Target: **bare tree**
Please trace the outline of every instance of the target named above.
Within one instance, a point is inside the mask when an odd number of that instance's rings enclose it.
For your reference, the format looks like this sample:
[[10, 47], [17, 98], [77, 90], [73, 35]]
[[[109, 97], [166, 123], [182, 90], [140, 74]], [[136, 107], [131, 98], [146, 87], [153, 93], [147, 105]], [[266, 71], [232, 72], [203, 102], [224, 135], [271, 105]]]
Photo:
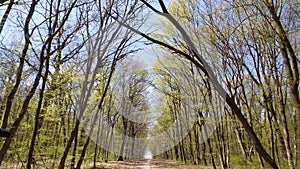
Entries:
[[[223, 98], [230, 107], [232, 111], [240, 121], [252, 140], [258, 153], [262, 156], [269, 165], [274, 168], [278, 168], [278, 167], [275, 161], [266, 151], [262, 145], [256, 134], [244, 116], [240, 109], [235, 102], [223, 88], [218, 81], [216, 77], [211, 69], [203, 58], [198, 51], [194, 44], [191, 40], [186, 32], [183, 28], [169, 13], [163, 1], [159, 0], [160, 5], [163, 12], [161, 12], [145, 1], [142, 1], [146, 6], [156, 13], [163, 16], [169, 20], [180, 33], [183, 37], [185, 42], [189, 48], [192, 55], [186, 53], [166, 43], [162, 42], [147, 35], [129, 26], [123, 22], [119, 21], [119, 23], [136, 33], [142, 36], [152, 42], [162, 46], [185, 57], [185, 58], [189, 60], [205, 73], [205, 74], [209, 79], [212, 85]], [[117, 18], [114, 19], [118, 20]]]

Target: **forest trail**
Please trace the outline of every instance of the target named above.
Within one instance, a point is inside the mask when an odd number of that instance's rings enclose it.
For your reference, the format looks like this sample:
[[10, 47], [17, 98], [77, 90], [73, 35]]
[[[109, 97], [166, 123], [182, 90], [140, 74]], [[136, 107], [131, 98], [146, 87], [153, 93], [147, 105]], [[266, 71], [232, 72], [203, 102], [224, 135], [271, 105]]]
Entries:
[[168, 160], [163, 160], [145, 159], [136, 159], [138, 160], [123, 161], [121, 162], [113, 161], [106, 163], [101, 163], [100, 166], [104, 167], [98, 169], [182, 169], [191, 168], [188, 166], [182, 166], [180, 163]]

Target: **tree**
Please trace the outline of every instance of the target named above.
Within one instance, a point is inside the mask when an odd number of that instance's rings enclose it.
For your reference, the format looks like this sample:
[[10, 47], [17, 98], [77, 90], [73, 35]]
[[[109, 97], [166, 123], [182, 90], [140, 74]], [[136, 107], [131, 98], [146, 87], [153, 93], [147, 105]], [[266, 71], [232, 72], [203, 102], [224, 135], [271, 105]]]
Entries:
[[[142, 1], [146, 6], [156, 13], [161, 15], [167, 18], [176, 28], [180, 32], [183, 37], [185, 42], [193, 55], [192, 56], [176, 48], [165, 43], [152, 38], [149, 36], [135, 29], [134, 29], [122, 22], [118, 22], [124, 26], [154, 43], [158, 44], [184, 56], [204, 72], [209, 79], [212, 85], [218, 92], [223, 98], [230, 107], [239, 120], [240, 121], [254, 143], [255, 147], [257, 151], [265, 160], [268, 163], [274, 168], [279, 168], [274, 160], [266, 151], [262, 145], [256, 134], [244, 116], [241, 110], [237, 105], [234, 100], [223, 88], [218, 81], [211, 69], [203, 58], [199, 53], [196, 48], [194, 44], [191, 40], [186, 32], [183, 28], [169, 13], [166, 7], [163, 2], [159, 0], [159, 3], [163, 11], [161, 12], [155, 9], [155, 8], [145, 1]], [[114, 19], [118, 21], [117, 18]]]
[[[57, 11], [56, 15], [53, 18], [52, 15], [54, 10], [50, 10], [51, 19], [49, 21], [49, 26], [44, 20], [39, 23], [30, 21], [39, 14], [34, 15], [37, 8], [40, 7], [39, 1], [32, 1], [31, 6], [30, 4], [28, 14], [24, 20], [24, 27], [20, 21], [20, 26], [24, 32], [24, 38], [25, 40], [23, 49], [20, 58], [19, 65], [16, 76], [16, 82], [7, 99], [6, 107], [3, 119], [2, 126], [5, 127], [7, 126], [13, 102], [22, 80], [23, 71], [26, 63], [33, 68], [35, 77], [33, 77], [34, 81], [23, 102], [20, 112], [12, 125], [11, 131], [12, 133], [11, 137], [6, 140], [2, 147], [0, 154], [0, 160], [2, 164], [4, 156], [10, 145], [12, 140], [20, 125], [22, 120], [28, 111], [29, 104], [39, 86], [40, 79], [44, 77], [44, 82], [42, 86], [42, 92], [40, 96], [40, 102], [36, 112], [37, 112], [36, 119], [36, 126], [32, 140], [32, 145], [28, 156], [29, 160], [27, 167], [30, 168], [36, 135], [38, 128], [38, 122], [43, 96], [43, 90], [44, 92], [47, 78], [47, 74], [49, 74], [50, 57], [65, 50], [63, 50], [72, 40], [75, 36], [75, 34], [82, 26], [80, 23], [74, 27], [65, 32], [61, 31], [68, 25], [68, 20], [77, 2], [76, 1], [65, 5], [63, 10]], [[69, 48], [70, 51], [66, 52], [64, 59], [66, 60], [77, 52], [82, 46], [79, 45], [74, 48]], [[35, 43], [35, 41], [38, 37], [42, 44], [43, 45]], [[63, 37], [63, 41], [56, 41], [56, 37]], [[64, 14], [63, 18], [60, 21], [60, 13]], [[29, 62], [34, 60], [37, 64], [35, 65]], [[42, 36], [41, 33], [47, 34], [47, 36]], [[45, 20], [47, 20], [49, 16], [45, 16]], [[59, 44], [54, 47], [53, 43]], [[45, 28], [49, 32], [44, 32]], [[16, 52], [14, 50], [10, 50], [10, 52]], [[50, 5], [53, 5], [52, 0]], [[32, 54], [32, 57], [27, 56]], [[47, 72], [44, 74], [44, 70]]]
[[[77, 134], [79, 126], [79, 123], [84, 117], [87, 110], [88, 102], [94, 91], [94, 86], [96, 83], [96, 78], [103, 65], [110, 64], [111, 68], [108, 73], [110, 74], [108, 80], [104, 82], [105, 86], [104, 93], [101, 94], [101, 98], [97, 109], [98, 111], [102, 109], [103, 100], [106, 96], [111, 77], [114, 71], [116, 62], [128, 55], [136, 51], [135, 49], [129, 49], [130, 45], [134, 44], [137, 40], [132, 40], [132, 33], [121, 29], [121, 25], [113, 22], [107, 12], [110, 11], [114, 11], [118, 12], [125, 3], [125, 6], [131, 5], [131, 7], [124, 9], [123, 17], [124, 21], [132, 20], [131, 16], [133, 11], [138, 12], [141, 8], [137, 5], [137, 1], [130, 3], [127, 1], [117, 1], [104, 4], [100, 1], [94, 12], [95, 12], [100, 16], [100, 21], [87, 26], [87, 34], [91, 36], [88, 45], [87, 43], [86, 63], [81, 68], [80, 72], [83, 76], [81, 90], [78, 96], [78, 100], [75, 106], [78, 109], [77, 120], [75, 127], [72, 131], [59, 164], [59, 168], [64, 168], [66, 157]], [[89, 144], [90, 138], [87, 139], [84, 145], [84, 149], [76, 167], [79, 168], [85, 155], [85, 152]], [[132, 22], [132, 26], [139, 26], [140, 21]], [[89, 137], [93, 134], [93, 129], [88, 132]], [[96, 116], [92, 119], [96, 120], [98, 116], [98, 112], [96, 110]], [[90, 29], [90, 26], [95, 26], [95, 29]], [[95, 122], [91, 121], [91, 125], [94, 126]], [[93, 12], [91, 12], [91, 16], [94, 16]], [[105, 10], [101, 9], [105, 7]]]
[[[50, 8], [54, 10], [49, 12], [49, 16], [45, 16], [45, 20], [52, 17], [49, 21], [48, 25], [48, 35], [54, 34], [53, 38], [58, 31], [57, 43], [55, 48], [58, 50], [53, 50], [53, 44], [52, 40], [48, 41], [47, 44], [46, 51], [45, 72], [42, 78], [42, 84], [40, 92], [38, 105], [35, 116], [35, 123], [32, 137], [29, 151], [27, 163], [26, 168], [30, 169], [32, 164], [34, 148], [36, 143], [35, 143], [38, 131], [41, 127], [44, 119], [39, 116], [43, 116], [42, 111], [44, 96], [46, 86], [49, 73], [50, 73], [50, 57], [53, 53], [57, 53], [54, 59], [59, 62], [54, 63], [55, 70], [53, 78], [54, 78], [52, 82], [56, 84], [55, 80], [56, 80], [54, 76], [60, 73], [60, 67], [64, 62], [68, 61], [68, 57], [72, 56], [75, 53], [79, 52], [83, 45], [78, 45], [74, 50], [69, 53], [65, 53], [62, 59], [62, 52], [64, 49], [70, 42], [71, 37], [75, 35], [86, 23], [80, 23], [74, 27], [73, 32], [67, 32], [69, 33], [67, 38], [63, 38], [64, 33], [63, 29], [65, 26], [63, 20], [59, 20], [60, 16], [60, 11], [63, 5], [67, 5], [69, 4], [64, 4], [60, 6], [60, 4], [54, 4], [54, 0], [50, 2]], [[47, 97], [44, 105], [44, 109], [46, 109], [50, 102], [51, 98]], [[64, 11], [66, 15], [72, 11], [72, 7], [68, 11]], [[62, 25], [57, 25], [58, 23], [62, 23]], [[57, 26], [59, 30], [55, 30]], [[49, 92], [54, 92], [53, 90]]]
[[133, 157], [144, 156], [144, 152], [143, 147], [139, 147], [140, 150], [137, 151], [136, 147], [138, 143], [134, 141], [126, 140], [126, 136], [133, 140], [137, 137], [145, 137], [147, 133], [147, 127], [148, 120], [147, 113], [149, 110], [148, 104], [146, 100], [147, 96], [147, 90], [149, 86], [149, 76], [147, 70], [144, 70], [143, 63], [138, 61], [134, 61], [130, 60], [125, 60], [121, 63], [117, 73], [116, 82], [116, 86], [115, 90], [117, 91], [116, 102], [121, 103], [118, 105], [119, 109], [119, 113], [121, 117], [120, 125], [119, 127], [122, 133], [120, 148], [117, 160], [122, 161], [124, 160], [123, 156]]

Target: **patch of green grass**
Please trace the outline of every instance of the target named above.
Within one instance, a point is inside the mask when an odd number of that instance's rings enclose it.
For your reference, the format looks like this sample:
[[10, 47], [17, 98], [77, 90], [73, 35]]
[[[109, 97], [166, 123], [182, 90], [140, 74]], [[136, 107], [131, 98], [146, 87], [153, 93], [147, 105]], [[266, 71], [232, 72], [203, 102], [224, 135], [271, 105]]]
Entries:
[[247, 161], [246, 161], [242, 158], [244, 157], [238, 156], [231, 156], [230, 159], [230, 166], [233, 168], [242, 168], [253, 169], [260, 168], [259, 165], [259, 163], [257, 159], [253, 158], [252, 161], [253, 162]]

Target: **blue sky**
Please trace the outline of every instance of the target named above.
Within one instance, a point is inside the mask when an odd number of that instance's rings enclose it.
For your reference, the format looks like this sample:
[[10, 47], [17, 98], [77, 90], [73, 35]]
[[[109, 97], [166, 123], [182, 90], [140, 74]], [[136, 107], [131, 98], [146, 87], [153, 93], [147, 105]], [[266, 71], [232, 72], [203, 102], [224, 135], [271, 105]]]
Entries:
[[[152, 45], [147, 46], [143, 47], [145, 49], [143, 50], [138, 52], [136, 55], [139, 59], [143, 61], [147, 65], [147, 69], [151, 69], [153, 64], [154, 64], [158, 54], [160, 53], [159, 50], [154, 48], [156, 46]], [[161, 16], [157, 15], [158, 14], [153, 14], [152, 16], [151, 14], [145, 25], [145, 26], [141, 31], [149, 30], [148, 32], [152, 31], [159, 28], [159, 20]], [[153, 3], [153, 5], [156, 9], [161, 10], [160, 5], [159, 7], [158, 1], [157, 3]], [[168, 7], [171, 0], [165, 0], [165, 5]]]

